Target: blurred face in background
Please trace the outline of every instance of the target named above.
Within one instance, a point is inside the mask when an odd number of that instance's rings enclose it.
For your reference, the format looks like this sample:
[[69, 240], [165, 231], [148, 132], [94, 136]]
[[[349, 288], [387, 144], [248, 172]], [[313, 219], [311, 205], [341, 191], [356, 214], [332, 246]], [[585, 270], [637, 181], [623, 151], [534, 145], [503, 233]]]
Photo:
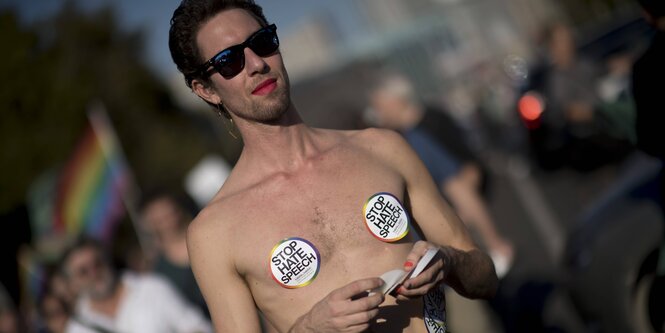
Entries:
[[388, 76], [381, 78], [378, 87], [374, 90], [370, 96], [370, 106], [374, 113], [379, 126], [395, 130], [404, 130], [413, 125], [413, 123], [418, 103], [416, 102], [414, 88], [410, 81], [401, 75], [396, 76]]
[[48, 294], [42, 299], [41, 309], [42, 315], [46, 326], [49, 332], [56, 333], [63, 333], [65, 331], [69, 317], [65, 308], [63, 301], [59, 300], [54, 294]]
[[402, 115], [408, 105], [403, 98], [386, 90], [379, 90], [372, 94], [370, 104], [379, 126], [386, 128], [397, 130], [402, 129], [403, 125], [401, 121]]
[[165, 197], [163, 198], [159, 198], [146, 205], [142, 212], [142, 219], [143, 227], [161, 243], [165, 236], [181, 232], [186, 230], [187, 222], [188, 218], [172, 199]]
[[80, 296], [88, 296], [94, 299], [103, 299], [112, 295], [115, 289], [115, 279], [110, 265], [99, 250], [92, 246], [86, 246], [73, 251], [69, 256], [65, 263], [65, 273], [71, 290], [76, 294]]

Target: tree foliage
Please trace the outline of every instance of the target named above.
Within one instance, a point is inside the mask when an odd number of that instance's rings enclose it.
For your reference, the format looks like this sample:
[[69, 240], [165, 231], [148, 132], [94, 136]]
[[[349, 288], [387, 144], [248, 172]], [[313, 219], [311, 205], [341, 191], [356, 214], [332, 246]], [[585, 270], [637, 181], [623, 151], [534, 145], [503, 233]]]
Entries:
[[0, 38], [4, 46], [0, 56], [0, 109], [3, 113], [0, 126], [0, 212], [24, 202], [27, 188], [39, 174], [64, 162], [70, 155], [86, 124], [86, 108], [94, 101], [103, 101], [118, 133], [119, 138], [129, 162], [141, 184], [158, 184], [169, 186], [179, 181], [187, 170], [210, 149], [202, 133], [205, 129], [195, 128], [183, 112], [178, 111], [166, 87], [143, 62], [143, 38], [140, 32], [123, 31], [117, 24], [112, 10], [107, 8], [91, 13], [83, 12], [69, 3], [54, 17], [33, 26], [23, 27], [12, 12], [0, 12]]

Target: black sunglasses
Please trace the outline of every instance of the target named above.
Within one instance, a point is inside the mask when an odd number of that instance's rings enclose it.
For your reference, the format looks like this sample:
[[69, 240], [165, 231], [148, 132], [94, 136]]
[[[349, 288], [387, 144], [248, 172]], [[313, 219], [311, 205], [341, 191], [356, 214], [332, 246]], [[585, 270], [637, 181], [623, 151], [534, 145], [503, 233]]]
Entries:
[[[247, 46], [257, 55], [261, 57], [266, 57], [277, 51], [279, 47], [279, 40], [276, 33], [276, 25], [272, 24], [262, 28], [254, 33], [242, 43], [237, 45], [232, 46], [223, 50], [214, 56], [209, 60], [200, 66], [198, 73], [206, 77], [212, 74], [212, 70], [216, 71], [226, 79], [231, 79], [243, 70], [245, 63], [244, 50]], [[209, 70], [210, 66], [214, 68]]]

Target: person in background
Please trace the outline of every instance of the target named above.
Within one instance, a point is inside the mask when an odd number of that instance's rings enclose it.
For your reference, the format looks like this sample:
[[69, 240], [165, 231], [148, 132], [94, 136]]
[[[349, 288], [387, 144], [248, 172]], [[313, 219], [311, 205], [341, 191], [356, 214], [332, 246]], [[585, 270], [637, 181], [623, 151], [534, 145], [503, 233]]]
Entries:
[[[479, 178], [478, 166], [468, 159], [466, 164], [461, 163], [453, 157], [437, 137], [432, 126], [433, 120], [437, 117], [427, 114], [435, 111], [430, 111], [416, 98], [412, 83], [400, 74], [389, 73], [377, 80], [378, 84], [370, 91], [370, 111], [379, 126], [399, 131], [420, 157], [433, 177], [440, 190], [451, 203], [463, 222], [467, 224], [477, 231], [485, 244], [494, 262], [498, 277], [506, 274], [512, 262], [514, 254], [513, 245], [498, 232], [477, 186], [478, 181], [470, 180]], [[458, 147], [464, 141], [464, 137], [456, 137]]]
[[[577, 53], [573, 33], [568, 25], [561, 23], [557, 23], [548, 28], [545, 36], [548, 49], [548, 58], [551, 69], [546, 84], [547, 95], [551, 97], [548, 101], [551, 107], [548, 120], [555, 126], [568, 126], [572, 132], [585, 130], [575, 128], [590, 123], [594, 115], [594, 104], [597, 100], [594, 88], [599, 69], [583, 58], [579, 57]], [[585, 135], [582, 133], [572, 133], [576, 135]]]
[[542, 34], [542, 43], [544, 47], [542, 60], [531, 72], [528, 84], [525, 90], [529, 94], [536, 94], [542, 101], [544, 108], [537, 127], [530, 130], [532, 149], [537, 162], [545, 169], [552, 170], [565, 166], [570, 166], [579, 171], [591, 171], [605, 164], [621, 159], [628, 149], [623, 142], [612, 139], [604, 131], [602, 117], [597, 111], [597, 107], [600, 101], [596, 89], [601, 67], [580, 54], [577, 49], [572, 29], [565, 23], [557, 22], [546, 27]]
[[193, 200], [184, 193], [175, 193], [164, 191], [155, 191], [143, 199], [141, 206], [141, 218], [142, 226], [152, 237], [154, 241], [154, 248], [151, 252], [154, 272], [163, 276], [170, 280], [183, 295], [192, 303], [196, 305], [209, 317], [208, 310], [203, 297], [199, 289], [190, 266], [186, 238], [187, 227], [198, 212], [198, 208]]
[[93, 239], [81, 238], [64, 253], [62, 260], [62, 273], [71, 289], [79, 297], [65, 331], [71, 333], [106, 332], [147, 333], [177, 332], [182, 333], [201, 333], [212, 332], [211, 326], [197, 308], [191, 305], [165, 280], [160, 277], [147, 274], [139, 275], [131, 273], [117, 274], [111, 265], [101, 244]]

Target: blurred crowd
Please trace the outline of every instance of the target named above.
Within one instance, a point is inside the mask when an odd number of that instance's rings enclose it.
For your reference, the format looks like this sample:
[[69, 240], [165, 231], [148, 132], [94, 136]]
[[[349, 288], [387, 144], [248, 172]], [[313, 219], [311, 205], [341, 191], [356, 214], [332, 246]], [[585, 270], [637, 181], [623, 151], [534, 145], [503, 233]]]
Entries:
[[0, 321], [0, 332], [142, 332], [212, 332], [209, 314], [190, 267], [186, 241], [186, 228], [199, 209], [188, 195], [156, 190], [143, 199], [140, 209], [142, 241], [130, 245], [122, 251], [123, 257], [114, 259], [109, 243], [83, 235], [72, 241], [62, 253], [40, 278], [35, 308], [29, 310], [29, 317], [24, 322], [20, 321], [6, 295], [0, 294], [3, 300]]

